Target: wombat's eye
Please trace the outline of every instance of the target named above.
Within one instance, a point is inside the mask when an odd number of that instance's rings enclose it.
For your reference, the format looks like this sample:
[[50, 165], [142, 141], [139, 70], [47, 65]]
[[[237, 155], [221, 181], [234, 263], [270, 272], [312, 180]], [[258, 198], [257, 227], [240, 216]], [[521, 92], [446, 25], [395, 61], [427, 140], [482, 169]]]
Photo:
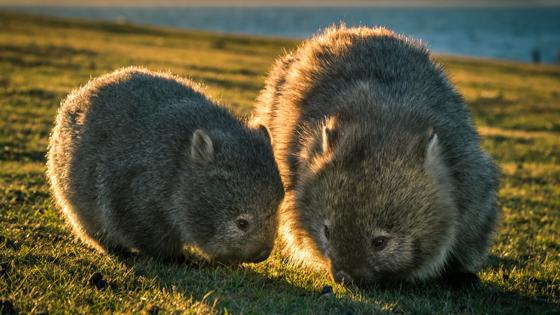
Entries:
[[249, 226], [249, 222], [247, 220], [243, 219], [238, 219], [237, 218], [236, 223], [237, 226], [240, 230], [245, 231], [247, 230]]
[[330, 239], [330, 233], [329, 229], [327, 225], [324, 225], [324, 233], [326, 238], [329, 239]]
[[384, 249], [386, 247], [388, 240], [388, 238], [384, 236], [381, 236], [373, 238], [372, 243], [373, 246], [376, 251], [380, 251]]

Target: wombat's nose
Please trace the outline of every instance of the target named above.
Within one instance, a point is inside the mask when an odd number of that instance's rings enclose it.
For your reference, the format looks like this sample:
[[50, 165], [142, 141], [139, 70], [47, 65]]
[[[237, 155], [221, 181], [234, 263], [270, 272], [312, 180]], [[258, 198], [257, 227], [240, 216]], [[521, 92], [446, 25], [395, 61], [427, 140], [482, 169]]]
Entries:
[[259, 253], [258, 258], [261, 262], [262, 261], [266, 260], [269, 256], [271, 252], [271, 249], [267, 248], [268, 249], [265, 249]]
[[253, 260], [250, 261], [256, 263], [266, 260], [269, 256], [271, 252], [271, 248], [266, 248], [255, 255]]
[[333, 277], [335, 281], [335, 282], [340, 283], [345, 285], [352, 284], [354, 281], [350, 275], [345, 272], [346, 271], [340, 270], [342, 271], [337, 271], [333, 273]]

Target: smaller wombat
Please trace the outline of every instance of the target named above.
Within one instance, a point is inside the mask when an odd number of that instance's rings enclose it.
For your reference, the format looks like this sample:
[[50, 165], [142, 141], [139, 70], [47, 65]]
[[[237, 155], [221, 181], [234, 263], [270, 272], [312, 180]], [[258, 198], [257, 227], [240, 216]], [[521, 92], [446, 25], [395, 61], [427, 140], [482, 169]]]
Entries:
[[223, 263], [258, 262], [267, 258], [273, 246], [277, 223], [276, 213], [284, 192], [272, 151], [270, 138], [265, 127], [251, 129], [225, 109], [212, 101], [191, 81], [164, 74], [131, 67], [97, 78], [70, 94], [60, 107], [50, 139], [47, 166], [51, 187], [55, 198], [77, 235], [87, 243], [104, 252], [125, 253], [132, 250], [148, 255], [166, 259], [181, 258], [185, 247], [191, 247], [206, 259]]

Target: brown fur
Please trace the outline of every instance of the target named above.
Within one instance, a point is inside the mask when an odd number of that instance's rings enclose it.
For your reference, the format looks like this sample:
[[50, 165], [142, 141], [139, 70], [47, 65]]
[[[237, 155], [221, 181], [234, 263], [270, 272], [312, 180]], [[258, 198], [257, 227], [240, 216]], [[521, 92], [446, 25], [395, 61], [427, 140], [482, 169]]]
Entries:
[[[360, 284], [393, 279], [427, 279], [445, 272], [476, 272], [484, 261], [498, 217], [496, 195], [498, 172], [493, 162], [480, 148], [478, 138], [462, 99], [449, 83], [441, 68], [431, 61], [427, 50], [418, 43], [385, 29], [334, 27], [315, 37], [302, 43], [299, 48], [276, 62], [259, 97], [253, 123], [266, 125], [275, 139], [273, 147], [286, 190], [286, 197], [281, 210], [281, 236], [284, 252], [296, 261], [321, 268], [329, 268], [337, 281], [352, 279]], [[382, 250], [373, 246], [379, 242], [386, 244]]]
[[283, 196], [283, 190], [267, 131], [263, 128], [250, 129], [226, 110], [208, 98], [197, 85], [188, 80], [161, 73], [156, 73], [137, 68], [126, 68], [93, 80], [83, 87], [71, 93], [60, 107], [50, 140], [47, 167], [53, 195], [78, 236], [99, 250], [113, 252], [136, 250], [143, 254], [172, 259], [180, 257], [185, 246], [192, 247], [208, 259], [228, 263], [264, 260], [269, 254], [275, 238], [277, 208]]

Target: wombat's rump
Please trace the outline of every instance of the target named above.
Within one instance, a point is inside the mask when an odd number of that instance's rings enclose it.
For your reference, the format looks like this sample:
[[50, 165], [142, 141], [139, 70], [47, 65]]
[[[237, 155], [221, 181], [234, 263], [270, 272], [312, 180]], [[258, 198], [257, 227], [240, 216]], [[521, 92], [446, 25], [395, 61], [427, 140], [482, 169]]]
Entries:
[[208, 259], [230, 263], [263, 260], [269, 255], [275, 236], [277, 207], [283, 195], [282, 185], [273, 156], [269, 138], [265, 128], [250, 129], [238, 120], [223, 107], [215, 104], [192, 81], [136, 68], [126, 68], [93, 80], [83, 87], [71, 93], [60, 107], [50, 139], [47, 167], [53, 195], [76, 233], [86, 242], [103, 251], [116, 252], [136, 250], [143, 254], [165, 258], [181, 257], [185, 246], [191, 246]]
[[448, 272], [476, 272], [485, 259], [499, 212], [496, 199], [498, 172], [493, 162], [480, 148], [478, 137], [462, 99], [448, 81], [441, 67], [431, 61], [428, 52], [421, 44], [384, 29], [334, 27], [301, 44], [296, 51], [288, 54], [276, 62], [259, 97], [253, 122], [266, 125], [274, 138], [273, 147], [286, 190], [286, 197], [281, 210], [280, 235], [285, 253], [297, 261], [329, 268], [335, 280], [368, 283], [394, 279], [426, 279]]

